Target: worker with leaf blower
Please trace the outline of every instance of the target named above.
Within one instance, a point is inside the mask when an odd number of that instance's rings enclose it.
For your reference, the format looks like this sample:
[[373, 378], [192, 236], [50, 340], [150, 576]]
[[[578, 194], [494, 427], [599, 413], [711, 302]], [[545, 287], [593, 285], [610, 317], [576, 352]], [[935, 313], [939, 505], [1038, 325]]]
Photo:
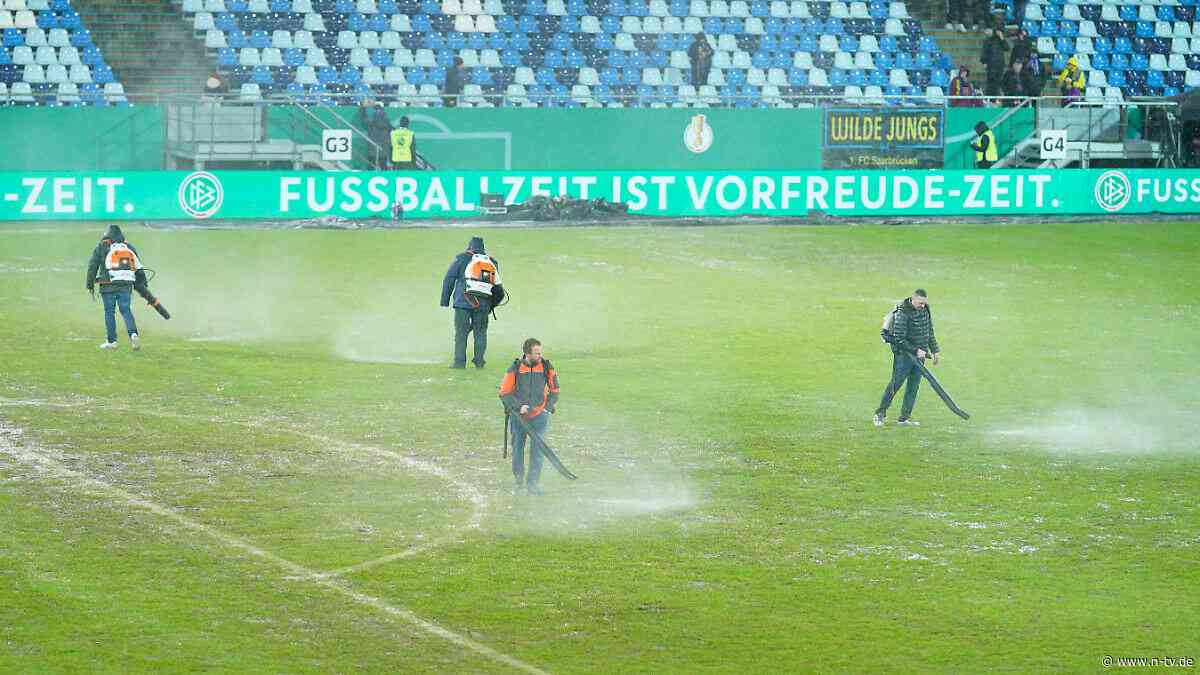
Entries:
[[921, 366], [926, 358], [931, 358], [934, 365], [938, 364], [940, 357], [940, 349], [935, 335], [926, 290], [917, 288], [912, 295], [901, 302], [885, 317], [881, 333], [882, 339], [891, 346], [894, 358], [892, 375], [873, 418], [873, 424], [878, 427], [884, 425], [887, 411], [899, 389], [903, 386], [905, 391], [898, 423], [905, 426], [919, 426], [919, 422], [910, 417], [915, 405], [922, 374]]
[[474, 351], [472, 360], [476, 368], [482, 369], [485, 365], [489, 316], [494, 316], [494, 308], [503, 304], [506, 294], [500, 279], [498, 261], [487, 254], [482, 237], [472, 237], [465, 251], [458, 254], [449, 267], [443, 280], [440, 305], [448, 308], [453, 298], [455, 337], [453, 369], [461, 369], [466, 367], [466, 344], [468, 334], [474, 334]]
[[106, 342], [100, 345], [101, 349], [117, 349], [116, 313], [119, 307], [133, 351], [140, 349], [140, 339], [131, 307], [131, 290], [135, 290], [165, 319], [170, 319], [170, 314], [157, 298], [149, 291], [147, 274], [136, 249], [127, 242], [119, 226], [114, 224], [109, 227], [93, 251], [90, 259], [85, 282], [86, 289], [94, 295], [97, 284], [104, 304]]
[[[530, 337], [523, 344], [521, 356], [514, 360], [503, 377], [498, 391], [506, 412], [506, 433], [511, 433], [513, 441], [512, 468], [514, 479], [513, 494], [542, 495], [542, 490], [538, 485], [544, 457], [550, 460], [556, 469], [570, 480], [576, 478], [561, 463], [545, 442], [544, 435], [548, 427], [548, 415], [555, 412], [559, 394], [558, 375], [549, 361], [543, 358], [541, 341]], [[524, 452], [527, 438], [530, 442], [529, 470], [525, 473]]]

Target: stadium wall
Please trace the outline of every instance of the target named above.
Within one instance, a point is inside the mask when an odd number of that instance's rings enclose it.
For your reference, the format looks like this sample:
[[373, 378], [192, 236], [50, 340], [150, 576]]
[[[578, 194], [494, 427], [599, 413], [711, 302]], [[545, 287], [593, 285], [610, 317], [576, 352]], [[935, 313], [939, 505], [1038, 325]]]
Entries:
[[[417, 108], [390, 110], [395, 121], [403, 114], [410, 116], [420, 150], [438, 169], [460, 171], [783, 171], [821, 168], [822, 115], [819, 109], [778, 110], [594, 109], [457, 109]], [[0, 108], [0, 128], [18, 130], [23, 140], [0, 157], [0, 171], [134, 171], [163, 169], [164, 107], [143, 105], [124, 108]], [[946, 169], [968, 169], [974, 165], [969, 145], [976, 122], [997, 116], [996, 109], [947, 109], [945, 164]], [[997, 130], [1002, 152], [1033, 129], [1033, 110], [1022, 110]], [[273, 108], [267, 116], [270, 136], [285, 137], [292, 133], [283, 108]], [[333, 114], [324, 109], [311, 109], [333, 126], [341, 126]], [[338, 114], [356, 123], [356, 108], [338, 108]], [[695, 134], [696, 117], [702, 114], [707, 133]], [[316, 136], [296, 141], [318, 144]]]

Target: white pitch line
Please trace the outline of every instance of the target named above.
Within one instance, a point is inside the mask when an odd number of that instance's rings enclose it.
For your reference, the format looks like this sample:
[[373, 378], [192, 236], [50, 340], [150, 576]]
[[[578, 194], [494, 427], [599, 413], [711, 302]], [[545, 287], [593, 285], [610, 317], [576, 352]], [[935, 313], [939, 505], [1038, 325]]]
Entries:
[[[172, 411], [133, 408], [125, 405], [102, 402], [100, 407], [149, 416], [207, 422], [218, 422], [258, 429], [266, 428], [302, 437], [328, 447], [338, 447], [366, 454], [372, 454], [399, 462], [409, 467], [442, 479], [452, 485], [474, 508], [470, 519], [464, 526], [469, 529], [480, 529], [487, 504], [487, 498], [477, 487], [456, 478], [443, 467], [378, 447], [333, 438], [291, 427], [268, 427], [265, 423], [224, 419], [198, 415], [189, 415]], [[446, 535], [424, 544], [402, 551], [334, 570], [317, 573], [316, 578], [331, 579], [367, 570], [428, 551], [454, 540], [456, 536]], [[71, 408], [98, 402], [87, 399], [74, 402], [54, 402], [35, 400], [0, 398], [0, 405]]]
[[333, 579], [322, 578], [319, 573], [256, 546], [244, 540], [184, 516], [169, 508], [135, 495], [123, 489], [83, 474], [48, 456], [29, 447], [24, 447], [15, 440], [23, 434], [21, 429], [0, 420], [0, 450], [20, 461], [40, 468], [83, 489], [105, 496], [114, 497], [130, 506], [138, 508], [175, 522], [183, 527], [206, 535], [229, 547], [277, 565], [293, 576], [338, 593], [356, 602], [398, 618], [423, 631], [497, 662], [527, 673], [545, 674], [543, 670], [507, 655], [420, 617], [408, 609], [389, 604], [378, 598], [355, 590]]

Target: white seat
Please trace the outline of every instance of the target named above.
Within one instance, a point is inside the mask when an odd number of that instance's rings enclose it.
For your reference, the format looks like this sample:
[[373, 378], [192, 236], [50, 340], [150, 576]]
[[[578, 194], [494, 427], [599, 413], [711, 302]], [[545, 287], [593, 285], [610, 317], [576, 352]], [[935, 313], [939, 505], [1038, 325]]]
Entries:
[[714, 53], [713, 60], [713, 66], [719, 69], [729, 69], [733, 67], [732, 61], [729, 52], [723, 51], [718, 51]]
[[901, 20], [896, 18], [890, 18], [885, 21], [885, 34], [892, 36], [901, 37], [905, 36], [906, 34]]
[[76, 103], [80, 101], [78, 87], [75, 83], [69, 82], [61, 82], [58, 87], [57, 93], [59, 101], [63, 103]]
[[398, 85], [397, 96], [401, 99], [396, 103], [392, 105], [402, 104], [400, 105], [413, 105], [419, 95], [419, 91], [415, 85], [407, 84]]
[[404, 69], [398, 66], [388, 66], [384, 72], [384, 80], [386, 84], [394, 86], [404, 84], [406, 84], [406, 79]]
[[259, 50], [255, 48], [242, 48], [239, 53], [239, 63], [241, 66], [252, 67], [261, 65], [261, 60]]
[[267, 14], [271, 12], [268, 0], [249, 0], [247, 7], [247, 11], [251, 13]]
[[1102, 88], [1107, 86], [1107, 79], [1105, 71], [1101, 70], [1095, 70], [1087, 73], [1087, 83], [1090, 89], [1092, 87]]
[[1172, 51], [1173, 55], [1178, 54], [1187, 54], [1191, 53], [1190, 50], [1189, 40], [1186, 38], [1176, 37], [1178, 38], [1172, 38]]
[[767, 78], [768, 84], [780, 87], [789, 86], [787, 72], [780, 68], [771, 68], [767, 74]]
[[58, 63], [58, 57], [57, 52], [54, 48], [47, 46], [39, 46], [35, 52], [35, 61], [41, 65], [49, 65]]
[[8, 86], [6, 82], [0, 82], [0, 105], [8, 104], [9, 100], [9, 95]]
[[767, 85], [763, 87], [761, 95], [764, 102], [773, 105], [778, 104], [782, 102], [780, 91], [778, 86], [774, 85]]
[[636, 50], [636, 46], [632, 37], [629, 33], [623, 32], [617, 34], [614, 40], [614, 45], [618, 50], [631, 52]]
[[380, 47], [389, 50], [393, 50], [404, 47], [398, 32], [389, 30], [380, 35]]
[[845, 86], [843, 93], [843, 98], [847, 101], [854, 103], [862, 103], [863, 96], [863, 92], [861, 88], [855, 85]]
[[1184, 38], [1189, 38], [1193, 35], [1191, 24], [1183, 21], [1176, 21], [1173, 27], [1175, 37]]
[[4, 10], [0, 12], [0, 29], [11, 28], [15, 27], [14, 21], [11, 11]]
[[851, 2], [849, 8], [850, 18], [858, 20], [867, 19], [871, 18], [869, 12], [866, 2]]
[[590, 15], [585, 15], [580, 20], [580, 26], [581, 32], [589, 34], [597, 34], [603, 31], [599, 20], [596, 16]]
[[47, 35], [44, 30], [37, 28], [30, 28], [25, 33], [25, 44], [35, 48], [49, 45], [48, 44]]
[[358, 0], [356, 5], [358, 13], [367, 14], [374, 14], [378, 12], [378, 8], [375, 0]]
[[479, 54], [479, 65], [485, 68], [498, 68], [502, 67], [500, 56], [498, 51], [493, 49], [484, 49]]
[[306, 30], [294, 32], [292, 37], [294, 47], [301, 49], [309, 49], [315, 47], [316, 45], [311, 32]]
[[1200, 71], [1188, 70], [1185, 79], [1185, 86], [1190, 87], [1188, 88], [1200, 87]]
[[663, 84], [662, 73], [656, 68], [645, 68], [642, 72], [642, 83], [645, 84], [655, 86], [659, 86]]
[[[71, 46], [70, 41], [70, 36], [69, 31], [59, 28], [49, 30], [47, 43], [51, 46], [59, 48]], [[29, 35], [34, 31], [30, 30], [27, 34], [27, 44], [29, 40]]]
[[692, 35], [703, 31], [703, 25], [701, 19], [695, 16], [688, 16], [683, 19], [683, 28], [682, 32]]
[[727, 83], [724, 69], [714, 67], [714, 69], [710, 72], [709, 83], [715, 86], [725, 86]]
[[198, 33], [206, 32], [215, 28], [214, 18], [212, 14], [205, 12], [201, 12], [194, 15], [193, 24], [193, 30]]
[[761, 35], [765, 34], [765, 27], [761, 18], [757, 17], [750, 17], [745, 19], [745, 33], [752, 35]]
[[767, 79], [766, 72], [760, 69], [751, 67], [747, 72], [747, 84], [757, 87], [764, 87], [767, 83]]
[[81, 56], [77, 48], [70, 46], [68, 47], [64, 47], [58, 50], [58, 62], [66, 66], [75, 65], [81, 63]]
[[394, 14], [392, 18], [389, 26], [391, 30], [401, 33], [406, 33], [413, 32], [412, 29], [410, 17], [405, 14]]
[[536, 84], [536, 79], [531, 68], [527, 67], [518, 67], [514, 74], [514, 82], [517, 84], [528, 86]]
[[294, 48], [295, 46], [291, 32], [286, 30], [275, 30], [272, 34], [272, 47], [278, 49], [283, 49]]
[[678, 51], [672, 51], [670, 55], [670, 66], [676, 68], [689, 69], [691, 64], [686, 52], [677, 50]]
[[548, 0], [547, 5], [547, 14], [553, 16], [565, 16], [567, 13], [567, 9], [563, 0]]
[[393, 64], [398, 66], [411, 67], [416, 65], [415, 57], [412, 51], [406, 48], [395, 49], [393, 53]]
[[684, 31], [682, 20], [681, 17], [669, 16], [663, 18], [662, 24], [663, 26], [663, 32], [673, 34], [683, 33]]
[[644, 33], [652, 35], [657, 35], [663, 32], [661, 17], [649, 16], [642, 19], [642, 29]]
[[854, 68], [854, 58], [850, 53], [839, 51], [835, 53], [834, 62], [834, 68], [840, 70], [850, 70]]
[[939, 86], [928, 86], [925, 91], [925, 97], [929, 103], [936, 105], [945, 104], [946, 101], [943, 89]]
[[683, 75], [684, 69], [676, 68], [666, 68], [663, 72], [664, 83], [669, 85], [678, 87], [682, 85], [685, 79]]
[[329, 65], [326, 54], [323, 49], [315, 47], [309, 49], [306, 53], [306, 64], [310, 66], [319, 67]]
[[864, 102], [870, 105], [885, 105], [882, 88], [878, 86], [868, 86], [864, 88]]
[[889, 17], [902, 20], [910, 18], [905, 2], [896, 1], [889, 4]]
[[13, 48], [11, 59], [15, 65], [24, 65], [36, 63], [34, 53], [32, 48], [26, 45], [21, 45]]
[[1148, 21], [1153, 22], [1157, 21], [1157, 14], [1153, 6], [1145, 2], [1139, 6], [1139, 21]]
[[494, 17], [490, 15], [480, 15], [475, 18], [475, 28], [476, 32], [485, 33], [493, 33], [497, 32], [497, 28]]
[[474, 16], [486, 14], [492, 13], [484, 9], [480, 0], [462, 0], [462, 13]]
[[69, 77], [71, 81], [80, 84], [89, 83], [93, 81], [92, 73], [89, 66], [82, 64], [75, 64], [70, 67]]
[[34, 63], [25, 66], [23, 72], [23, 81], [31, 83], [46, 83], [46, 74], [43, 66]]
[[182, 11], [188, 14], [192, 14], [203, 11], [203, 0], [183, 0], [182, 5]]
[[205, 0], [204, 5], [205, 10], [215, 14], [228, 11], [223, 0]]
[[318, 79], [316, 75], [315, 68], [311, 66], [305, 65], [297, 68], [295, 75], [295, 82], [304, 85], [314, 85], [318, 83]]
[[1196, 36], [1191, 39], [1190, 44], [1190, 53], [1200, 53], [1200, 36]]
[[1159, 38], [1166, 38], [1168, 39], [1174, 37], [1174, 32], [1173, 25], [1168, 22], [1160, 21], [1155, 24], [1155, 36]]
[[843, 20], [846, 20], [851, 18], [849, 10], [845, 2], [835, 1], [830, 4], [830, 17]]
[[1093, 42], [1091, 38], [1083, 37], [1077, 37], [1075, 44], [1075, 50], [1077, 54], [1090, 54], [1094, 53]]
[[254, 83], [244, 83], [240, 89], [240, 99], [242, 102], [253, 103], [261, 102], [262, 99], [261, 90], [258, 84]]
[[1024, 20], [1033, 21], [1044, 21], [1044, 14], [1040, 5], [1033, 2], [1031, 2], [1026, 5]]
[[325, 32], [326, 28], [322, 16], [316, 13], [310, 13], [305, 15], [304, 23], [303, 25], [304, 29], [313, 32]]
[[10, 89], [10, 94], [11, 98], [14, 103], [31, 103], [35, 100], [32, 95], [32, 88], [28, 82], [14, 82]]
[[355, 32], [347, 30], [343, 30], [338, 33], [336, 44], [338, 48], [348, 50], [359, 47], [358, 40], [358, 34]]
[[735, 51], [732, 55], [732, 64], [733, 68], [745, 70], [752, 67], [752, 60], [748, 52], [742, 51]]
[[875, 36], [870, 34], [865, 34], [860, 38], [859, 47], [859, 52], [878, 53], [880, 49], [878, 42]]
[[790, 12], [788, 4], [781, 0], [773, 0], [770, 5], [770, 15], [773, 17], [786, 19], [790, 17]]
[[281, 50], [276, 48], [266, 48], [261, 51], [261, 64], [270, 67], [283, 67], [284, 64]]
[[1082, 37], [1093, 38], [1098, 37], [1098, 33], [1094, 22], [1090, 21], [1083, 21], [1080, 25], [1079, 35]]
[[1090, 58], [1090, 54], [1076, 54], [1077, 64], [1080, 70], [1087, 71], [1092, 69]]
[[466, 15], [459, 14], [454, 17], [454, 30], [463, 33], [470, 33], [476, 31], [475, 22], [473, 17]]
[[350, 64], [358, 68], [363, 68], [371, 64], [370, 55], [367, 49], [359, 47], [350, 50], [349, 59]]
[[36, 17], [33, 11], [26, 10], [18, 11], [14, 14], [14, 27], [18, 29], [27, 29], [36, 27]]
[[1180, 53], [1173, 53], [1169, 56], [1168, 69], [1174, 71], [1184, 71], [1188, 70], [1188, 66], [1184, 54]]
[[720, 34], [717, 39], [717, 50], [732, 52], [736, 51], [739, 49], [735, 35], [729, 34]]
[[730, 17], [745, 18], [750, 16], [750, 10], [748, 4], [743, 0], [733, 0], [729, 5], [728, 9]]
[[310, 0], [292, 0], [292, 12], [295, 13], [306, 14], [314, 12], [314, 9]]
[[1056, 54], [1057, 50], [1054, 39], [1049, 37], [1039, 37], [1036, 43], [1039, 53], [1043, 54], [1052, 55]]
[[514, 102], [520, 103], [527, 100], [527, 95], [525, 87], [522, 84], [509, 84], [506, 89], [505, 94], [506, 98]]
[[652, 16], [665, 17], [670, 16], [669, 5], [663, 0], [651, 0], [649, 4], [649, 14]]
[[889, 74], [889, 82], [892, 86], [908, 88], [912, 86], [906, 69], [892, 69]]
[[806, 52], [795, 52], [793, 59], [793, 65], [800, 69], [807, 70], [811, 70], [814, 66], [811, 53]]
[[1154, 53], [1150, 55], [1149, 65], [1151, 70], [1162, 71], [1169, 70], [1166, 55]]
[[709, 10], [708, 3], [704, 0], [691, 0], [690, 7], [689, 16], [696, 17], [701, 17], [701, 18], [709, 16]]
[[1124, 96], [1122, 90], [1118, 87], [1107, 87], [1105, 90], [1105, 100], [1114, 103], [1124, 103]]
[[66, 67], [60, 64], [53, 64], [46, 67], [45, 72], [47, 82], [54, 83], [61, 83], [70, 81], [69, 73]]
[[364, 31], [358, 35], [358, 46], [365, 49], [376, 49], [381, 47], [380, 38], [379, 33], [374, 31]]
[[462, 58], [464, 67], [469, 68], [475, 68], [479, 66], [479, 56], [477, 51], [472, 49], [464, 49], [459, 52], [459, 57]]
[[1071, 21], [1078, 22], [1082, 21], [1082, 16], [1078, 5], [1071, 3], [1063, 6], [1063, 19]]
[[622, 19], [621, 26], [622, 31], [629, 34], [639, 34], [643, 32], [642, 29], [641, 21], [638, 17], [632, 16], [627, 16]]
[[828, 87], [829, 85], [828, 77], [825, 71], [819, 68], [814, 68], [809, 71], [809, 85], [816, 87]]
[[429, 68], [437, 65], [435, 56], [432, 50], [428, 49], [418, 49], [415, 53], [415, 65], [421, 67]]
[[571, 92], [571, 96], [574, 101], [581, 103], [586, 103], [592, 99], [592, 95], [590, 87], [588, 85], [580, 84], [572, 85]]
[[579, 76], [579, 83], [590, 87], [599, 85], [600, 81], [598, 76], [598, 72], [592, 67], [585, 67], [580, 69]]
[[366, 85], [383, 85], [385, 82], [382, 70], [378, 66], [368, 66], [363, 69], [362, 80]]
[[1107, 4], [1102, 7], [1101, 14], [1101, 20], [1110, 22], [1115, 21], [1120, 21], [1120, 18], [1118, 9], [1115, 5]]
[[711, 16], [724, 18], [730, 16], [728, 3], [724, 0], [711, 0], [709, 7], [709, 15]]
[[820, 51], [835, 53], [840, 50], [838, 39], [836, 36], [830, 35], [822, 35], [819, 44]]
[[855, 53], [853, 66], [854, 68], [868, 71], [876, 69], [873, 56], [870, 52], [864, 52], [860, 51]]
[[690, 84], [686, 84], [679, 87], [677, 94], [681, 100], [690, 102], [693, 99], [697, 98], [697, 93], [695, 87]]
[[1104, 96], [1104, 92], [1103, 88], [1094, 86], [1087, 86], [1085, 90], [1085, 99], [1091, 102], [1098, 102], [1103, 101]]
[[483, 0], [483, 9], [481, 13], [496, 16], [500, 16], [506, 13], [501, 0]]

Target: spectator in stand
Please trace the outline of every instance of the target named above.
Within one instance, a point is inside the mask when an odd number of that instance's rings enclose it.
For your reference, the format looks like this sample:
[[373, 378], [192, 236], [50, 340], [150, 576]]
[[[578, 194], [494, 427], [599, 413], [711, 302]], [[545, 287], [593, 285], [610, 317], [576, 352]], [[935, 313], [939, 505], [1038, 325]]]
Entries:
[[1080, 99], [1086, 85], [1086, 79], [1078, 64], [1077, 59], [1073, 56], [1068, 59], [1067, 65], [1059, 74], [1057, 78], [1061, 93], [1064, 98], [1063, 106]]
[[1031, 55], [1037, 55], [1036, 44], [1024, 28], [1019, 29], [1013, 42], [1010, 54], [1010, 63], [1015, 62], [1020, 62], [1025, 63]]
[[692, 85], [698, 87], [707, 84], [713, 57], [715, 52], [709, 43], [704, 33], [697, 33], [687, 51], [691, 66]]
[[[965, 33], [970, 25], [970, 30], [978, 30], [980, 14], [979, 0], [946, 0], [947, 23], [944, 27], [948, 30], [957, 30]], [[989, 3], [990, 0], [983, 0]]]
[[961, 66], [958, 75], [952, 80], [950, 85], [951, 107], [982, 107], [982, 102], [977, 98], [973, 98], [976, 94], [976, 90], [970, 80], [970, 70], [965, 66]]
[[1004, 107], [1012, 107], [1020, 103], [1016, 98], [1028, 95], [1025, 90], [1024, 65], [1022, 62], [1013, 62], [1009, 70], [1004, 75], [1002, 83], [1002, 92], [1004, 97], [1013, 97], [1004, 101]]
[[368, 137], [375, 145], [370, 154], [370, 162], [377, 170], [386, 170], [390, 168], [390, 158], [392, 151], [392, 144], [391, 140], [392, 124], [381, 102], [368, 99], [363, 107], [359, 108], [359, 121], [361, 126], [365, 128]]
[[1003, 79], [1005, 75], [1006, 53], [1009, 49], [1001, 28], [996, 28], [984, 43], [981, 53], [980, 59], [986, 68], [985, 95], [991, 97], [999, 95]]
[[228, 85], [221, 76], [219, 72], [214, 71], [207, 79], [205, 85], [205, 96], [218, 100], [224, 97], [229, 91]]
[[447, 70], [443, 94], [444, 107], [456, 107], [458, 103], [458, 99], [461, 95], [468, 80], [468, 72], [463, 66], [463, 58], [455, 56], [453, 66]]
[[1025, 96], [1034, 97], [1038, 97], [1042, 95], [1042, 91], [1044, 84], [1044, 79], [1040, 61], [1036, 53], [1027, 59], [1021, 72], [1022, 80], [1022, 89]]

